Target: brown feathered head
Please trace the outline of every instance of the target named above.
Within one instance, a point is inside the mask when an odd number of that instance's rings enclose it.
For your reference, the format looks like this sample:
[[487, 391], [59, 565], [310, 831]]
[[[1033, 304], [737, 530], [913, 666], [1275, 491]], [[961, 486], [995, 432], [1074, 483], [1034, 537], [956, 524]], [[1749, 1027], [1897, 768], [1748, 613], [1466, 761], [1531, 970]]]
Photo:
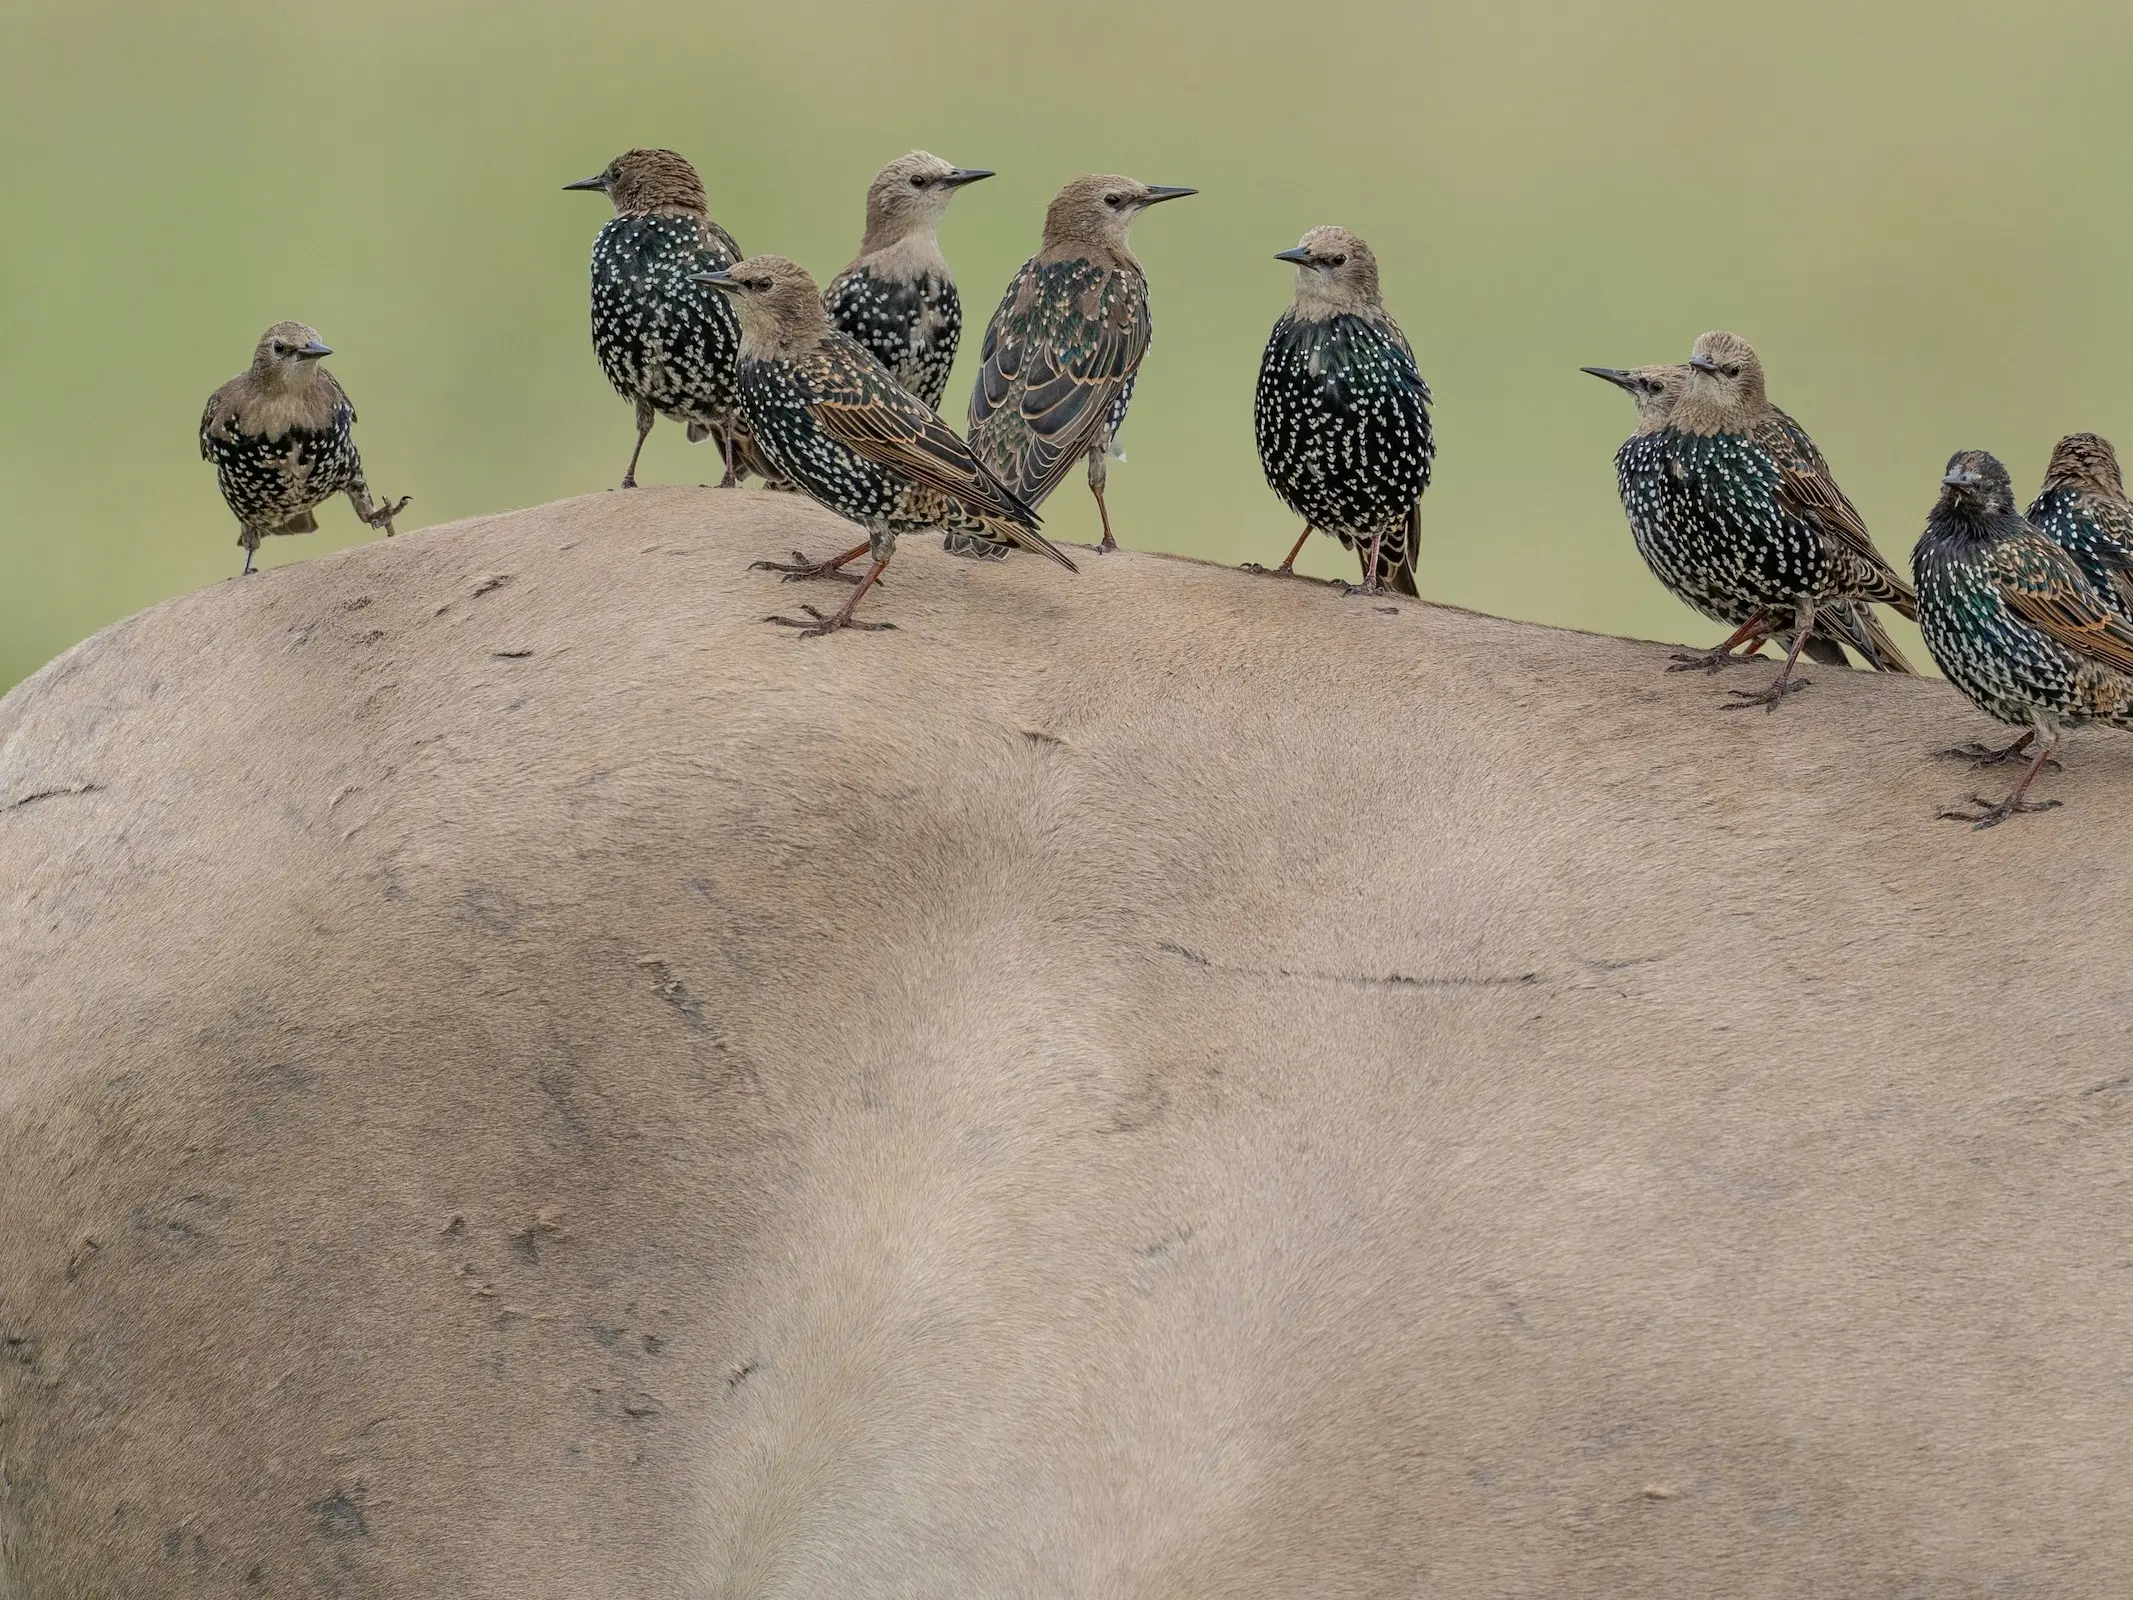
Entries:
[[662, 214], [708, 217], [708, 199], [700, 177], [693, 165], [678, 153], [662, 149], [633, 149], [613, 159], [599, 175], [564, 185], [565, 190], [598, 190], [608, 195], [618, 216], [635, 216]]

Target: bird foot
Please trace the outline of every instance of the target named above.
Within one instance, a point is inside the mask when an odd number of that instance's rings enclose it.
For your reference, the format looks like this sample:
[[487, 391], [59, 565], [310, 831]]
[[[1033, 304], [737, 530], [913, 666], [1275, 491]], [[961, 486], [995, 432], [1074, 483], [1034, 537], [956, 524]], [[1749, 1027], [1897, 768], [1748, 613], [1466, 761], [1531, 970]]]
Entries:
[[1666, 670], [1671, 673], [1701, 670], [1707, 674], [1714, 675], [1729, 667], [1741, 665], [1758, 658], [1756, 652], [1761, 648], [1760, 641], [1742, 654], [1716, 647], [1710, 650], [1676, 652], [1671, 657], [1672, 663]]
[[802, 637], [820, 637], [841, 629], [854, 629], [862, 631], [895, 631], [896, 625], [892, 623], [859, 621], [851, 617], [848, 610], [826, 615], [812, 606], [803, 605], [802, 609], [810, 620], [805, 621], [780, 615], [768, 616], [764, 621], [799, 630]]
[[1120, 547], [1107, 531], [1096, 549], [1099, 554], [1108, 554], [1114, 552]]
[[2047, 811], [2061, 807], [2062, 802], [2057, 800], [2031, 801], [2012, 795], [2000, 802], [1993, 802], [1978, 794], [1971, 794], [1966, 804], [1976, 809], [1950, 808], [1937, 813], [1939, 819], [1966, 822], [1976, 831], [1995, 826], [2014, 815]]
[[[1974, 769], [2000, 765], [2023, 758], [2028, 754], [2030, 739], [2025, 737], [2005, 747], [1994, 747], [1978, 742], [1948, 748], [1933, 752], [1936, 758], [1968, 761]], [[2047, 757], [2044, 765], [2047, 770], [2064, 770], [2057, 757]]]
[[362, 519], [374, 530], [382, 526], [388, 538], [395, 537], [394, 519], [411, 504], [411, 496], [404, 495], [396, 501], [387, 500], [382, 502]]
[[1744, 710], [1759, 705], [1773, 712], [1784, 697], [1801, 691], [1811, 683], [1812, 679], [1797, 677], [1787, 679], [1781, 676], [1765, 689], [1757, 691], [1734, 690], [1729, 692], [1735, 702], [1722, 708], [1728, 710]]
[[1346, 597], [1380, 597], [1387, 592], [1382, 584], [1362, 584], [1350, 583], [1343, 580], [1337, 583], [1341, 594]]
[[1255, 575], [1294, 579], [1296, 575], [1291, 564], [1285, 563], [1275, 568], [1268, 568], [1257, 562], [1247, 562], [1242, 565], [1240, 570]]
[[862, 581], [859, 575], [843, 570], [844, 566], [857, 557], [850, 555], [822, 562], [811, 561], [802, 551], [794, 550], [791, 564], [761, 560], [750, 563], [749, 570], [772, 570], [783, 575], [782, 581], [791, 582], [830, 578], [856, 585]]

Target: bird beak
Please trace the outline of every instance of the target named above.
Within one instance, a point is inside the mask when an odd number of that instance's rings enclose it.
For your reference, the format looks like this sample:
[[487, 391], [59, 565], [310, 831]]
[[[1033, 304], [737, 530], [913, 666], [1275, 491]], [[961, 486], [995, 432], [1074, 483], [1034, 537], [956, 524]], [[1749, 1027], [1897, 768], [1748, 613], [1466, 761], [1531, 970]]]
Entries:
[[302, 358], [315, 360], [333, 353], [331, 347], [314, 340], [297, 349], [295, 353]]
[[1150, 185], [1146, 191], [1146, 195], [1142, 203], [1144, 207], [1197, 194], [1197, 190], [1189, 187]]
[[1981, 481], [1977, 474], [1964, 467], [1957, 467], [1946, 474], [1942, 481], [1945, 486], [1965, 487], [1974, 485]]
[[995, 176], [995, 172], [990, 169], [967, 169], [957, 168], [940, 180], [943, 185], [952, 188], [959, 187]]
[[1714, 359], [1707, 356], [1693, 356], [1688, 364], [1693, 368], [1702, 371], [1715, 373], [1718, 369], [1718, 364]]
[[728, 274], [723, 270], [706, 273], [695, 274], [692, 281], [726, 292], [732, 292], [737, 286]]
[[1302, 266], [1311, 264], [1311, 254], [1308, 248], [1299, 246], [1291, 249], [1276, 253], [1273, 259]]
[[1636, 382], [1634, 375], [1627, 370], [1585, 365], [1578, 370], [1609, 382], [1626, 390], [1630, 389]]
[[564, 191], [606, 191], [607, 181], [603, 174], [569, 183], [563, 186]]

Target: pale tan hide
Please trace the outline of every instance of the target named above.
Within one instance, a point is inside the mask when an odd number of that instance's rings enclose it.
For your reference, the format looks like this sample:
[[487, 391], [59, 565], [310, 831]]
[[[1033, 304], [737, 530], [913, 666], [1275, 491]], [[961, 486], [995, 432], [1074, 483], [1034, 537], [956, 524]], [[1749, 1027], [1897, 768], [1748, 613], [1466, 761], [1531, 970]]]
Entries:
[[965, 563], [908, 540], [873, 613], [902, 631], [804, 642], [758, 620], [803, 598], [745, 562], [841, 545], [851, 531], [790, 497], [648, 488], [429, 530], [175, 600], [75, 650], [0, 705], [0, 1580], [9, 1600], [257, 1594], [584, 1600], [826, 1596], [1643, 1597], [2123, 1595], [2133, 1560], [2132, 740], [2083, 739], [2043, 789], [2067, 808], [1978, 835], [1932, 818], [1976, 780], [1925, 752], [1991, 731], [1942, 683], [1829, 672], [1775, 715], [1726, 713], [1706, 678], [1664, 674], [1666, 651], [1131, 553], [1082, 563]]

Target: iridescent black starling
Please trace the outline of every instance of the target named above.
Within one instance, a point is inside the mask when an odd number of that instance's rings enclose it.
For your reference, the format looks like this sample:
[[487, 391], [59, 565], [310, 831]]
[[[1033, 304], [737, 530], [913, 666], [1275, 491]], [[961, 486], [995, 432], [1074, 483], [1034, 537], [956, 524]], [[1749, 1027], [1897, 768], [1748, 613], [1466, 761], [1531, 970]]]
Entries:
[[1986, 828], [2020, 812], [2050, 809], [2059, 802], [2028, 802], [2022, 796], [2048, 761], [2065, 728], [2093, 721], [2133, 728], [2133, 626], [2089, 582], [2076, 561], [2019, 515], [2006, 467], [1985, 451], [1965, 451], [1951, 457], [1938, 503], [1914, 552], [1919, 623], [1932, 656], [1950, 681], [1987, 715], [2027, 731], [2003, 752], [1962, 750], [1987, 762], [2011, 759], [2032, 748], [2029, 765], [2011, 793], [1996, 804], [1973, 794], [1972, 809], [1943, 811], [1942, 816]]
[[698, 282], [699, 274], [732, 266], [741, 254], [730, 234], [710, 218], [705, 190], [693, 165], [673, 151], [636, 149], [617, 157], [598, 175], [563, 186], [568, 190], [598, 190], [610, 197], [615, 213], [595, 239], [591, 259], [591, 322], [594, 347], [606, 378], [635, 409], [636, 441], [620, 487], [635, 488], [638, 459], [657, 414], [685, 423], [691, 442], [717, 438], [725, 458], [726, 484], [737, 482], [736, 464], [747, 455], [735, 424], [734, 369], [739, 332], [730, 305]]
[[332, 352], [309, 326], [290, 321], [274, 324], [259, 341], [250, 367], [217, 389], [208, 401], [199, 424], [201, 456], [215, 464], [221, 493], [241, 524], [239, 542], [245, 553], [243, 574], [251, 574], [258, 545], [264, 536], [317, 531], [314, 508], [337, 494], [347, 494], [360, 520], [393, 536], [393, 518], [410, 503], [408, 496], [395, 502], [373, 503], [353, 435], [356, 413], [339, 384], [319, 361]]
[[2133, 617], [2133, 503], [2128, 502], [2115, 451], [2109, 441], [2089, 432], [2065, 436], [2055, 448], [2042, 486], [2026, 517], [2032, 526], [2072, 556], [2099, 595], [2123, 616]]
[[1665, 423], [1654, 434], [1663, 467], [1655, 485], [1663, 501], [1661, 519], [1680, 543], [1685, 581], [1713, 602], [1707, 614], [1718, 615], [1737, 606], [1762, 615], [1768, 628], [1791, 627], [1784, 665], [1767, 690], [1734, 692], [1739, 704], [1775, 708], [1786, 694], [1805, 685], [1791, 675], [1826, 603], [1839, 600], [1886, 602], [1908, 617], [1916, 612], [1911, 590], [1874, 548], [1864, 524], [1805, 431], [1766, 398], [1762, 367], [1752, 348], [1736, 335], [1718, 332], [1698, 338], [1684, 387]]
[[1382, 303], [1377, 262], [1365, 241], [1342, 227], [1321, 227], [1306, 233], [1298, 246], [1275, 256], [1296, 266], [1295, 300], [1275, 324], [1258, 373], [1253, 417], [1262, 467], [1272, 489], [1307, 526], [1278, 571], [1287, 574], [1311, 529], [1331, 534], [1360, 557], [1366, 595], [1380, 592], [1379, 574], [1396, 593], [1418, 596], [1414, 575], [1420, 498], [1428, 486], [1435, 452], [1428, 385], [1420, 375], [1408, 340]]
[[[1660, 583], [1685, 604], [1735, 632], [1711, 650], [1679, 653], [1670, 671], [1701, 670], [1713, 672], [1751, 658], [1777, 628], [1777, 621], [1736, 586], [1708, 582], [1715, 565], [1707, 548], [1683, 536], [1666, 514], [1674, 485], [1667, 446], [1658, 436], [1665, 429], [1692, 370], [1685, 363], [1625, 369], [1586, 367], [1581, 370], [1615, 384], [1631, 396], [1637, 411], [1637, 429], [1616, 453], [1619, 492], [1636, 547]], [[1816, 627], [1803, 648], [1812, 659], [1834, 666], [1848, 665], [1840, 640], [1876, 670], [1906, 674], [1914, 671], [1867, 604], [1842, 598], [1818, 604]], [[1810, 452], [1813, 444], [1790, 418], [1773, 406], [1771, 410]]]
[[902, 387], [874, 357], [831, 322], [817, 285], [805, 270], [783, 257], [759, 256], [700, 280], [731, 296], [739, 316], [738, 396], [742, 417], [770, 466], [824, 506], [867, 529], [869, 540], [827, 561], [812, 563], [796, 551], [794, 564], [756, 563], [794, 579], [843, 576], [842, 567], [869, 553], [873, 563], [841, 610], [827, 617], [807, 606], [810, 619], [771, 618], [813, 636], [848, 626], [879, 629], [890, 625], [852, 622], [855, 605], [883, 574], [900, 533], [926, 529], [958, 529], [1048, 555], [1072, 571], [1074, 564], [1038, 532], [1036, 515], [1002, 486], [936, 412]]
[[[1083, 458], [1103, 525], [1102, 550], [1116, 549], [1104, 499], [1108, 458], [1131, 400], [1137, 370], [1151, 340], [1147, 280], [1128, 244], [1129, 225], [1147, 207], [1197, 192], [1189, 188], [1147, 185], [1119, 175], [1091, 175], [1068, 182], [1048, 208], [1040, 251], [1017, 272], [986, 330], [981, 368], [969, 407], [969, 440], [983, 462], [1019, 501], [1036, 508]], [[1001, 547], [951, 536], [947, 547], [965, 554], [1000, 554]]]
[[932, 408], [939, 409], [958, 347], [963, 320], [959, 297], [939, 245], [938, 230], [953, 194], [963, 186], [995, 175], [990, 170], [958, 168], [927, 152], [915, 151], [888, 164], [876, 176], [867, 195], [865, 231], [858, 256], [826, 289], [825, 301], [834, 322], [884, 364], [897, 381]]

